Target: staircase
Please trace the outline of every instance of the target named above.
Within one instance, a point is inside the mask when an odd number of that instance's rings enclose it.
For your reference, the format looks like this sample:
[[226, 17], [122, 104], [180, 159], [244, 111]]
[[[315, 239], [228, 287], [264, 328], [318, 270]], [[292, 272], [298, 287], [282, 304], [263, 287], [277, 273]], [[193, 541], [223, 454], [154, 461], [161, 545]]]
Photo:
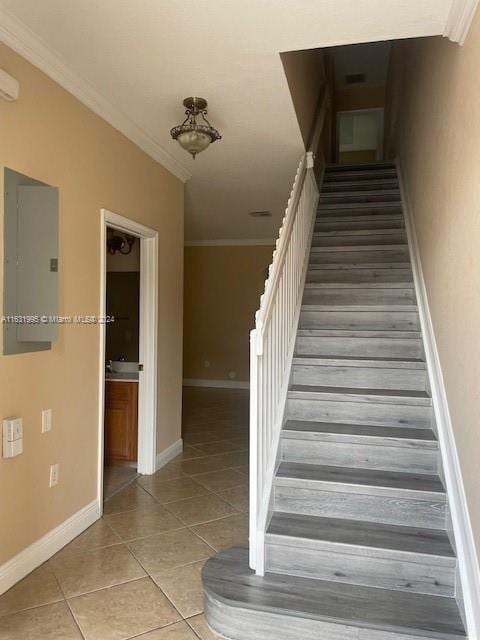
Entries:
[[238, 547], [222, 552], [208, 562], [203, 572], [207, 620], [218, 633], [234, 640], [360, 639], [365, 640], [465, 639], [466, 634], [455, 595], [457, 562], [448, 532], [448, 501], [441, 477], [441, 465], [409, 255], [395, 166], [387, 163], [353, 166], [330, 166], [326, 171], [314, 232], [290, 378], [286, 412], [272, 494], [272, 512], [265, 537], [265, 576], [256, 575], [248, 566], [248, 550]]

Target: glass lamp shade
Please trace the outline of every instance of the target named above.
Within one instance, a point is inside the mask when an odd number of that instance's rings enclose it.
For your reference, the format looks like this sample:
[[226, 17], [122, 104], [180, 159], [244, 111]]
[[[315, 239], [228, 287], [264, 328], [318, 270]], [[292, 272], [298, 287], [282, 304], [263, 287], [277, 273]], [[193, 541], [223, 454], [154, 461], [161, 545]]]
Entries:
[[195, 130], [183, 131], [178, 135], [177, 140], [180, 145], [194, 157], [198, 153], [206, 149], [212, 141], [211, 136], [201, 131]]

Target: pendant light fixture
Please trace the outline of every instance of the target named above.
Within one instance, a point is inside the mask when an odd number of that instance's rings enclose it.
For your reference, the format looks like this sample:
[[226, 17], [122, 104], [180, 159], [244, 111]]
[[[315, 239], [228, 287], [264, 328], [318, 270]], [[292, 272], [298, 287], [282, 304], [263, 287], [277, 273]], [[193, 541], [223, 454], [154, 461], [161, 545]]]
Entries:
[[[173, 139], [177, 140], [181, 147], [190, 153], [194, 159], [197, 154], [206, 149], [209, 145], [222, 137], [218, 131], [210, 125], [206, 117], [207, 113], [207, 102], [204, 98], [196, 97], [189, 97], [184, 100], [183, 104], [186, 108], [186, 118], [182, 124], [171, 129], [171, 135]], [[197, 124], [197, 117], [201, 117], [201, 121]]]

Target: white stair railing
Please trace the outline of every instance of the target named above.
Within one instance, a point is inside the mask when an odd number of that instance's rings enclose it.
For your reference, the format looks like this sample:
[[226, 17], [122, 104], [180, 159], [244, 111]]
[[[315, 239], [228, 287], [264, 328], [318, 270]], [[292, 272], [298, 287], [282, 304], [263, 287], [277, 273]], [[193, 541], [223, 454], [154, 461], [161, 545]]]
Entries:
[[[307, 152], [300, 161], [277, 242], [265, 287], [255, 319], [255, 326], [250, 335], [250, 531], [249, 539], [250, 551], [250, 566], [261, 576], [265, 570], [264, 547], [265, 533], [271, 509], [271, 495], [281, 428], [283, 420], [289, 382], [289, 377], [316, 213], [319, 195], [314, 169], [314, 152]], [[327, 90], [321, 103], [310, 149], [318, 149], [324, 126], [328, 104]]]

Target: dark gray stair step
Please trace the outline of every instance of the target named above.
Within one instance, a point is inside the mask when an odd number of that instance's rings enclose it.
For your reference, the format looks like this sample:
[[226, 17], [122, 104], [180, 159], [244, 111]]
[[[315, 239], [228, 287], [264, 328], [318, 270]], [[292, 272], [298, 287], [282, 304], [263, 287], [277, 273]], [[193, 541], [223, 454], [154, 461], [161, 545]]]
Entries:
[[[445, 562], [446, 566], [455, 566], [456, 562], [455, 554], [446, 531], [375, 523], [352, 520], [284, 513], [273, 513], [267, 532], [268, 536], [286, 538], [282, 542], [289, 545], [310, 541], [314, 547], [315, 542], [327, 541], [349, 546], [376, 549], [381, 553], [385, 550], [396, 551], [407, 554], [420, 554], [431, 557], [433, 561]], [[409, 561], [416, 561], [412, 557]]]
[[438, 442], [433, 431], [429, 429], [398, 428], [375, 425], [364, 425], [333, 423], [328, 423], [294, 420], [288, 420], [283, 427], [281, 434], [282, 439], [300, 439], [323, 442], [328, 441], [354, 443], [368, 442], [372, 444], [383, 445], [393, 443], [399, 447], [438, 450]]
[[279, 512], [273, 514], [266, 535], [266, 567], [269, 572], [412, 592], [446, 596], [454, 596], [456, 559], [446, 531], [333, 518]]
[[321, 232], [313, 234], [312, 243], [312, 247], [331, 247], [329, 246], [344, 247], [351, 246], [356, 247], [365, 245], [372, 246], [380, 245], [384, 246], [401, 245], [405, 245], [407, 240], [405, 231], [402, 229], [394, 230], [361, 230], [362, 232], [354, 232], [350, 231], [347, 233], [341, 231]]
[[365, 216], [359, 219], [338, 219], [324, 220], [318, 219], [315, 223], [315, 232], [332, 231], [340, 231], [342, 230], [349, 231], [365, 229], [373, 230], [378, 229], [404, 229], [404, 221], [402, 216], [390, 214], [389, 219], [385, 219], [387, 216], [378, 216], [379, 220], [376, 220], [375, 217]]
[[299, 640], [317, 640], [321, 638], [368, 640], [396, 640], [414, 640], [420, 637], [435, 640], [462, 640], [466, 635], [457, 604], [454, 598], [402, 592], [329, 581], [268, 573], [264, 576], [258, 576], [249, 568], [247, 548], [234, 547], [208, 560], [201, 574], [206, 596], [206, 620], [220, 634], [233, 640]]
[[309, 355], [339, 357], [371, 357], [406, 358], [424, 359], [423, 344], [418, 332], [384, 331], [364, 331], [299, 329], [297, 333], [295, 354], [301, 356]]
[[[371, 281], [359, 282], [345, 282], [333, 280], [329, 281], [325, 281], [320, 278], [319, 269], [312, 272], [316, 279], [312, 281], [308, 280], [305, 284], [305, 289], [314, 290], [322, 290], [326, 289], [340, 292], [345, 289], [381, 289], [390, 290], [397, 289], [412, 290], [414, 286], [413, 280], [404, 279], [403, 281], [383, 282], [375, 278]], [[387, 275], [391, 275], [390, 270]], [[358, 274], [349, 274], [351, 276]], [[331, 278], [332, 274], [328, 274]], [[340, 274], [343, 276], [346, 274]]]
[[362, 262], [324, 263], [317, 263], [310, 261], [308, 268], [308, 272], [311, 273], [314, 271], [334, 271], [351, 272], [380, 271], [382, 272], [398, 270], [407, 270], [411, 273], [411, 265], [410, 260], [405, 257], [404, 261], [375, 263]]
[[378, 495], [385, 494], [400, 496], [404, 492], [408, 494], [412, 492], [422, 494], [429, 498], [432, 494], [436, 499], [440, 496], [446, 497], [445, 490], [438, 476], [421, 474], [395, 472], [384, 470], [356, 469], [357, 468], [287, 462], [281, 462], [276, 472], [275, 481], [276, 486], [295, 485], [293, 486], [307, 485], [320, 490], [320, 485], [334, 484], [347, 485], [351, 491], [362, 493], [365, 487], [378, 490]]
[[369, 216], [395, 214], [393, 215], [403, 214], [402, 204], [399, 200], [392, 202], [356, 202], [335, 204], [319, 203], [317, 214], [317, 219], [324, 216], [335, 217], [338, 219], [344, 216], [350, 217], [354, 216], [359, 218], [366, 215]]
[[431, 407], [432, 403], [431, 396], [425, 391], [421, 391], [390, 389], [362, 389], [358, 388], [305, 385], [292, 385], [288, 392], [288, 397], [301, 399], [324, 400], [343, 401], [347, 402], [391, 404], [400, 405], [423, 406]]
[[316, 284], [324, 286], [328, 285], [342, 287], [353, 285], [358, 286], [365, 285], [382, 287], [388, 284], [389, 287], [397, 286], [401, 287], [406, 285], [413, 286], [413, 277], [411, 269], [383, 269], [385, 268], [355, 270], [341, 269], [336, 270], [316, 268], [308, 270], [306, 287], [312, 287]]
[[363, 172], [389, 169], [387, 170], [396, 170], [396, 166], [394, 162], [388, 161], [373, 161], [375, 162], [361, 163], [349, 163], [335, 164], [337, 163], [328, 164], [325, 169], [325, 175], [329, 176], [336, 173], [345, 173], [351, 171], [365, 171]]
[[328, 305], [370, 306], [386, 305], [411, 307], [415, 305], [416, 301], [416, 295], [413, 285], [410, 287], [381, 287], [383, 288], [365, 286], [357, 287], [320, 287], [316, 286], [310, 287], [305, 287], [302, 303], [302, 307], [306, 306], [315, 305], [327, 306]]
[[376, 266], [380, 266], [384, 263], [398, 262], [404, 264], [410, 264], [410, 258], [407, 245], [398, 244], [400, 245], [369, 245], [350, 247], [341, 247], [337, 246], [327, 247], [312, 247], [309, 260], [309, 269], [312, 265], [319, 264], [341, 264], [364, 263]]
[[328, 204], [339, 204], [352, 203], [356, 204], [361, 203], [368, 203], [375, 202], [380, 203], [393, 202], [400, 203], [400, 193], [398, 189], [386, 189], [384, 190], [362, 191], [348, 191], [336, 193], [320, 193], [320, 201], [321, 205]]
[[[308, 429], [309, 422], [289, 420], [281, 433], [281, 460], [292, 462], [402, 472], [411, 472], [431, 475], [437, 473], [438, 465], [438, 443], [434, 440], [420, 439], [424, 433], [433, 434], [432, 430], [332, 423], [310, 422], [317, 427], [313, 430]], [[289, 430], [289, 425], [296, 425], [306, 430], [295, 429]]]
[[392, 179], [397, 177], [396, 169], [392, 168], [393, 169], [376, 169], [375, 171], [369, 170], [352, 170], [347, 172], [325, 173], [323, 184], [330, 184], [335, 182], [350, 181], [359, 181], [364, 180], [369, 181], [373, 179]]
[[420, 325], [417, 308], [409, 305], [393, 306], [380, 306], [360, 307], [309, 305], [304, 305], [301, 310], [299, 324], [299, 329], [316, 329], [373, 330], [384, 330], [419, 331]]
[[395, 177], [383, 179], [378, 178], [367, 180], [353, 180], [338, 182], [331, 182], [327, 181], [323, 183], [321, 190], [322, 193], [333, 193], [337, 192], [369, 190], [369, 191], [387, 189], [399, 189], [398, 179]]

